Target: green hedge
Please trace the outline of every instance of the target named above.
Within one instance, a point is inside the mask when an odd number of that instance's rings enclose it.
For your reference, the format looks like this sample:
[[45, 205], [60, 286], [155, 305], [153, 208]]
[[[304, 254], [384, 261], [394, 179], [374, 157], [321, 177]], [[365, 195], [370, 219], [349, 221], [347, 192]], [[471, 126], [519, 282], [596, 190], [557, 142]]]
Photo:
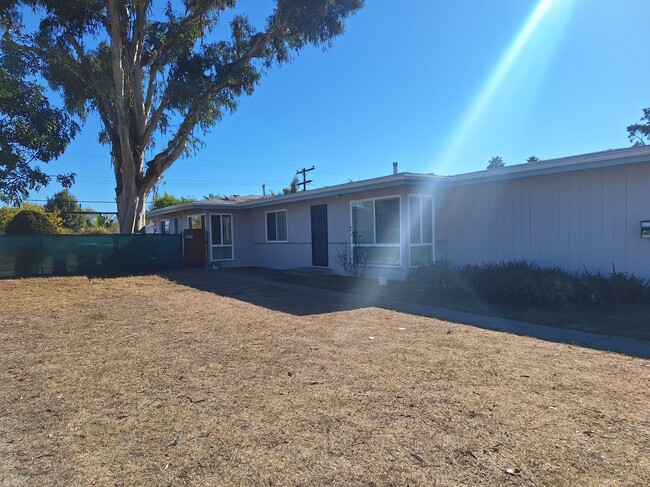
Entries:
[[513, 261], [494, 264], [472, 265], [456, 268], [447, 260], [439, 260], [429, 266], [422, 266], [411, 273], [410, 280], [429, 286], [433, 292], [477, 298], [496, 304], [523, 306], [543, 306], [556, 308], [571, 305], [595, 305], [599, 304], [622, 305], [650, 303], [650, 288], [647, 280], [613, 270], [611, 274], [591, 273], [587, 271], [577, 274], [570, 273], [558, 267], [542, 267], [533, 262], [521, 261]]

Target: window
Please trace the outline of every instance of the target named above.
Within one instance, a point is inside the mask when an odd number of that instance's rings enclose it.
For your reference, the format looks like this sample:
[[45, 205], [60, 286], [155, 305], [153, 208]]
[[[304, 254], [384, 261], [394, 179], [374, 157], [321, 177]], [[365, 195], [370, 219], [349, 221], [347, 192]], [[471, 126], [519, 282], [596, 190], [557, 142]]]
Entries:
[[179, 234], [182, 233], [181, 224], [181, 219], [177, 217], [178, 218], [174, 218], [174, 232], [175, 234]]
[[421, 196], [409, 196], [410, 244], [411, 266], [428, 265], [433, 262], [433, 201], [431, 197]]
[[368, 263], [374, 265], [386, 265], [397, 266], [401, 265], [400, 228], [400, 199], [396, 197], [351, 202], [352, 218], [352, 227], [354, 243], [363, 245], [367, 248]]
[[205, 216], [203, 215], [194, 215], [188, 217], [188, 228], [191, 229], [201, 229], [205, 228]]
[[170, 234], [171, 232], [171, 221], [169, 220], [162, 220], [161, 223], [161, 233], [164, 234]]
[[213, 261], [222, 260], [232, 260], [233, 258], [232, 220], [232, 215], [228, 214], [213, 214], [211, 217], [211, 230], [210, 234], [211, 240], [211, 257]]
[[278, 211], [266, 212], [266, 225], [267, 241], [272, 242], [287, 242], [287, 214], [286, 210], [282, 210]]

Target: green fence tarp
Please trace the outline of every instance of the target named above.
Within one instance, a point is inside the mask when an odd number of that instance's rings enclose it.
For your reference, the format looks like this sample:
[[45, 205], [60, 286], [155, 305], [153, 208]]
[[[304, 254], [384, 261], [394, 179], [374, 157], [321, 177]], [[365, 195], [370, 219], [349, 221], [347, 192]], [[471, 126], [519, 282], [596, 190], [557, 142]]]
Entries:
[[182, 267], [182, 235], [140, 234], [116, 234], [98, 235], [87, 235], [9, 236], [0, 234], [0, 278], [58, 275], [109, 274], [134, 274]]

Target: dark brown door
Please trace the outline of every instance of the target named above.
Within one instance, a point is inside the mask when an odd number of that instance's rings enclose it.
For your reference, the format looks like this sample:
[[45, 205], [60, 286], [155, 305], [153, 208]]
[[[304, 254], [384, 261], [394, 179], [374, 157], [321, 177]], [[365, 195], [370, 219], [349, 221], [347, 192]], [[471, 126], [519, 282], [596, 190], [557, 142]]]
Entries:
[[185, 267], [190, 268], [198, 268], [206, 266], [206, 242], [205, 231], [202, 229], [185, 229], [183, 232], [183, 239], [184, 259]]
[[327, 204], [311, 206], [311, 227], [312, 249], [312, 266], [328, 267], [328, 232], [327, 209]]

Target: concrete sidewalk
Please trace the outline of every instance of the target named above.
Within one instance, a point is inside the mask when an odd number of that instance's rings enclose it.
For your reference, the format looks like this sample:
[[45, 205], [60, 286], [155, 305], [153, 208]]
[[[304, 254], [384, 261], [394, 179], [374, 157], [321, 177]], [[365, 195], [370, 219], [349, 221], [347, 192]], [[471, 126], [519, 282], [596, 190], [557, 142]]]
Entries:
[[283, 271], [256, 268], [240, 269], [219, 269], [218, 273], [230, 278], [266, 284], [283, 289], [329, 297], [334, 300], [362, 307], [376, 307], [468, 325], [490, 330], [499, 331], [553, 342], [569, 344], [645, 358], [650, 358], [650, 341], [640, 339], [586, 332], [518, 321], [504, 318], [418, 304], [384, 298], [328, 290], [280, 281], [284, 274]]

